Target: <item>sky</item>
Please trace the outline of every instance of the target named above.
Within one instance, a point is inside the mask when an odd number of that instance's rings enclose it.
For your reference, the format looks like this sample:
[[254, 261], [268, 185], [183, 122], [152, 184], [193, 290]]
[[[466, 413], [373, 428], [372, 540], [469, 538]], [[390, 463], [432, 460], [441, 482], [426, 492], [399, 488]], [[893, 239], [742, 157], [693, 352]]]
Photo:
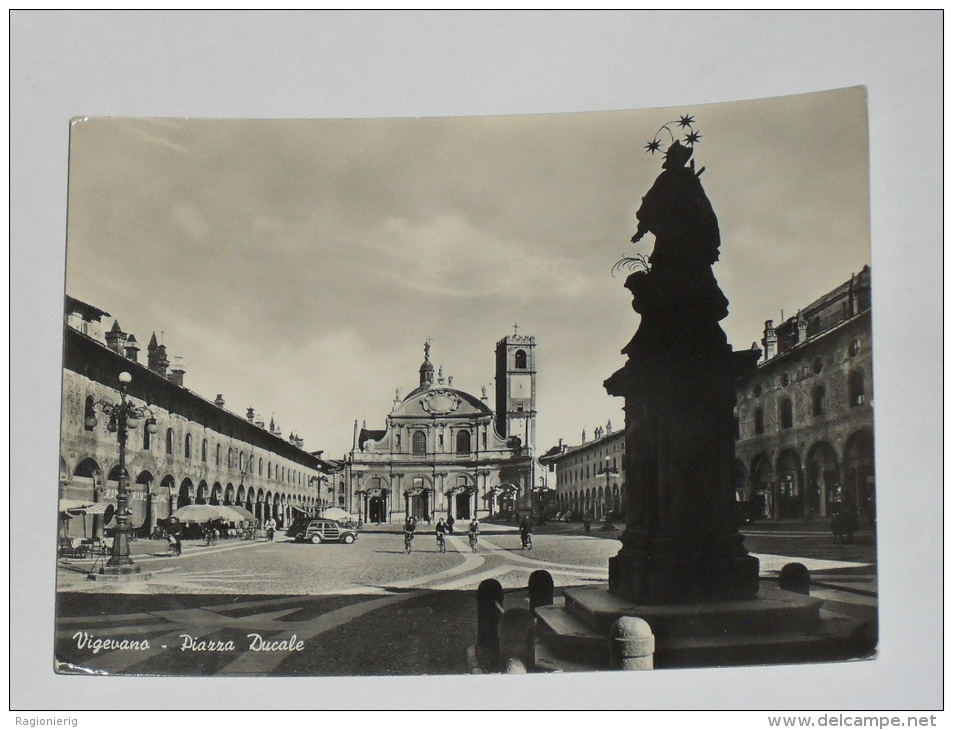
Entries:
[[608, 421], [622, 426], [622, 401], [608, 396], [601, 383], [625, 363], [620, 352], [639, 325], [621, 274], [611, 270], [622, 256], [651, 253], [652, 235], [631, 245], [640, 200], [661, 170], [661, 157], [644, 150], [662, 125], [690, 114], [700, 135], [694, 154], [722, 234], [721, 258], [713, 270], [731, 305], [723, 326], [736, 350], [761, 339], [764, 320], [790, 316], [870, 263], [869, 169], [865, 91], [857, 88], [745, 102], [630, 111], [497, 117], [321, 120], [244, 120], [81, 118], [71, 123], [66, 293], [110, 313], [104, 329], [115, 319], [145, 347], [153, 332], [185, 364], [185, 386], [211, 401], [221, 393], [227, 409], [244, 416], [247, 406], [331, 459], [350, 450], [354, 420], [382, 429], [398, 388], [404, 396], [417, 385], [425, 340], [432, 338], [431, 359], [458, 388], [479, 396], [481, 385], [493, 393], [494, 347], [514, 326], [537, 339], [537, 447], [543, 452], [562, 438], [571, 445]]

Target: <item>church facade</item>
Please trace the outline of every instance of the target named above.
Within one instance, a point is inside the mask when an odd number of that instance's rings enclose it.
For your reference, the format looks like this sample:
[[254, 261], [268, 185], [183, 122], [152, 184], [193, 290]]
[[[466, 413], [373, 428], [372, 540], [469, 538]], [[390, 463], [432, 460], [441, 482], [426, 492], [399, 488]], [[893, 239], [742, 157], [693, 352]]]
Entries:
[[436, 378], [427, 343], [417, 387], [402, 399], [397, 398], [382, 430], [355, 427], [352, 448], [346, 461], [345, 476], [352, 513], [357, 513], [364, 522], [398, 522], [411, 516], [427, 521], [441, 517], [464, 521], [531, 511], [534, 505], [536, 417], [536, 386], [535, 339], [531, 336], [512, 334], [496, 343], [495, 413], [485, 389], [480, 397], [455, 389], [440, 376]]

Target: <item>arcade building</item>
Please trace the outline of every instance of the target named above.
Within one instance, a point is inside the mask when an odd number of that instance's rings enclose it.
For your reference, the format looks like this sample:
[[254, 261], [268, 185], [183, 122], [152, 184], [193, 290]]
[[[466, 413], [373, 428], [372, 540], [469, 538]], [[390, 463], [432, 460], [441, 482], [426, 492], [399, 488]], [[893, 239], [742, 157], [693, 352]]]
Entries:
[[870, 269], [866, 265], [863, 270], [777, 326], [770, 320], [766, 321], [762, 343], [764, 356], [755, 373], [738, 384], [735, 414], [736, 434], [735, 486], [737, 499], [749, 507], [751, 516], [772, 519], [828, 517], [844, 509], [853, 509], [872, 520], [875, 514], [871, 293]]
[[321, 488], [333, 479], [334, 466], [320, 458], [321, 452], [307, 453], [301, 439], [292, 434], [285, 439], [272, 418], [268, 428], [250, 407], [243, 417], [226, 409], [221, 394], [212, 403], [184, 386], [185, 369], [180, 358], [170, 359], [154, 334], [147, 348], [147, 363], [139, 362], [139, 345], [134, 335], [123, 332], [117, 321], [103, 334], [102, 319], [110, 314], [67, 295], [65, 313], [63, 386], [59, 467], [59, 501], [62, 537], [101, 537], [109, 505], [115, 506], [119, 475], [118, 437], [101, 405], [120, 403], [120, 372], [131, 375], [125, 398], [137, 407], [147, 407], [152, 416], [127, 431], [125, 459], [132, 530], [146, 536], [176, 509], [189, 504], [219, 504], [243, 507], [261, 523], [272, 516], [282, 526], [297, 515], [316, 515], [323, 505]]
[[424, 346], [424, 360], [419, 369], [419, 383], [405, 398], [396, 398], [383, 430], [370, 430], [355, 423], [352, 448], [346, 460], [345, 475], [352, 513], [356, 512], [364, 522], [400, 522], [411, 516], [424, 521], [452, 517], [458, 521], [472, 518], [511, 517], [517, 512], [529, 515], [537, 506], [543, 487], [534, 488], [537, 468], [534, 463], [536, 432], [536, 387], [535, 338], [514, 333], [500, 340], [496, 345], [495, 412], [490, 406], [485, 387], [480, 398], [454, 388], [438, 374], [430, 360], [430, 343]]

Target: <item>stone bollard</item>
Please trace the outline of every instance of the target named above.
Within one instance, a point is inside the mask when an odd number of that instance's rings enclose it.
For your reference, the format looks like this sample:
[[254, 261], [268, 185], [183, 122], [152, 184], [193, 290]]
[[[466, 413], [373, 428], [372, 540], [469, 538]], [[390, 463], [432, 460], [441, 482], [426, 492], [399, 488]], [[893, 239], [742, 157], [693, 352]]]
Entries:
[[779, 587], [783, 590], [800, 593], [806, 595], [810, 595], [810, 572], [803, 563], [793, 562], [783, 566], [779, 574]]
[[534, 634], [535, 622], [532, 614], [527, 608], [517, 607], [505, 610], [499, 623], [499, 649], [501, 662], [506, 669], [507, 673], [522, 673], [518, 671], [510, 671], [509, 668], [514, 660], [522, 665], [526, 669], [534, 666]]
[[536, 613], [536, 608], [540, 606], [552, 605], [554, 602], [554, 582], [550, 573], [545, 570], [536, 570], [529, 577], [528, 586], [530, 610], [535, 617]]
[[516, 658], [511, 658], [506, 661], [504, 669], [504, 674], [527, 674], [527, 669], [523, 662]]
[[481, 650], [497, 653], [499, 647], [498, 638], [498, 628], [503, 610], [502, 606], [504, 594], [501, 584], [496, 579], [485, 579], [479, 585], [477, 591], [477, 647]]
[[627, 670], [653, 670], [654, 636], [648, 623], [641, 618], [624, 616], [614, 622], [610, 635], [610, 657], [612, 668]]

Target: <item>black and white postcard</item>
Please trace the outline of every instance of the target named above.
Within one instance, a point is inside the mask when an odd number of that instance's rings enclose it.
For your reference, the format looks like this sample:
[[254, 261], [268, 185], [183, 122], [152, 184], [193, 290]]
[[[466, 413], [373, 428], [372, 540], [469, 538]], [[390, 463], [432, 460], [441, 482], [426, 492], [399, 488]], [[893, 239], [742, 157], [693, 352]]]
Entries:
[[877, 642], [876, 500], [867, 118], [863, 87], [805, 95], [673, 109], [502, 117], [333, 120], [75, 118], [71, 124], [57, 568], [56, 672], [108, 675], [308, 676], [563, 672], [873, 659]]

